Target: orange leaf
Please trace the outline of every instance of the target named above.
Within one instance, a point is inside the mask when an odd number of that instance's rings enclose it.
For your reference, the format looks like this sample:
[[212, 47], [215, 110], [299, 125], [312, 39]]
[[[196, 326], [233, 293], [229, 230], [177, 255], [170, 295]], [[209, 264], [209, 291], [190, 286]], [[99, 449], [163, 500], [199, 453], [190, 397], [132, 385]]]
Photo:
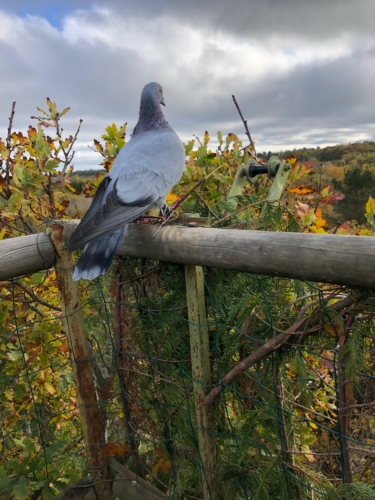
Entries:
[[105, 445], [105, 452], [107, 456], [112, 457], [116, 455], [122, 455], [126, 450], [127, 452], [127, 447], [129, 447], [129, 445], [124, 444], [120, 443], [110, 442]]
[[336, 336], [337, 335], [338, 337], [342, 336], [343, 332], [343, 331], [340, 326], [337, 322], [332, 323], [334, 324], [326, 324], [325, 327], [326, 331], [332, 336]]
[[310, 186], [308, 187], [304, 186], [304, 184], [300, 184], [294, 188], [289, 188], [288, 191], [293, 194], [300, 195], [305, 195], [310, 194], [316, 192], [316, 190]]
[[60, 344], [62, 345], [58, 345], [57, 347], [59, 351], [67, 353], [68, 352], [70, 352], [70, 349], [68, 345], [66, 344]]
[[160, 470], [165, 474], [167, 474], [171, 469], [171, 463], [168, 459], [164, 458], [159, 458], [155, 463], [153, 466], [151, 471], [153, 475], [157, 475], [158, 471]]
[[162, 472], [165, 474], [166, 474], [171, 470], [172, 466], [170, 461], [166, 459], [163, 463], [161, 467]]

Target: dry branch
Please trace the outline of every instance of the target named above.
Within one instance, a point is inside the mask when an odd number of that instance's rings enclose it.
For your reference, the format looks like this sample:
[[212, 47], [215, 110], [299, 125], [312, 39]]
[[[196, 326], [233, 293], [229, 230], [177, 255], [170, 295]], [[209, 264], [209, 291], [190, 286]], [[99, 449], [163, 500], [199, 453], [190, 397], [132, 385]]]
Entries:
[[[305, 317], [303, 318], [298, 318], [296, 322], [283, 332], [277, 335], [266, 342], [238, 364], [221, 379], [221, 384], [212, 389], [205, 399], [205, 405], [211, 405], [215, 402], [226, 387], [239, 377], [242, 373], [255, 364], [260, 362], [287, 342], [292, 335], [303, 333], [303, 328], [310, 317]], [[365, 298], [368, 294], [358, 294], [355, 296], [348, 296], [333, 304], [327, 307], [327, 309], [338, 311], [351, 306], [356, 302]]]
[[[149, 483], [132, 472], [125, 466], [121, 464], [114, 458], [109, 458], [109, 468], [111, 477], [108, 481], [108, 485], [110, 484], [114, 495], [120, 500], [151, 500], [170, 499], [170, 496], [165, 494], [154, 486]], [[93, 489], [92, 478], [86, 477], [81, 479], [53, 499], [56, 500], [99, 500]], [[105, 498], [111, 498], [109, 495]]]
[[232, 98], [240, 116], [244, 125], [246, 134], [248, 136], [250, 143], [250, 144], [253, 150], [254, 154], [256, 154], [255, 149], [255, 145], [252, 139], [250, 132], [248, 128], [247, 120], [244, 119], [243, 115], [239, 106], [234, 95], [232, 95]]

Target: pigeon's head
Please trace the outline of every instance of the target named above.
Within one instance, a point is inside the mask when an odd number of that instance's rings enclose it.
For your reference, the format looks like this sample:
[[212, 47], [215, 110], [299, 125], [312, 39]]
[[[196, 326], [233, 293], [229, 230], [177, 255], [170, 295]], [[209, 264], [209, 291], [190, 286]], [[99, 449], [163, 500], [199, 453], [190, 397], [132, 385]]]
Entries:
[[165, 105], [163, 95], [163, 90], [160, 84], [153, 82], [146, 85], [143, 89], [141, 96], [139, 119], [137, 124], [133, 132], [133, 136], [141, 132], [162, 129], [167, 129], [169, 126], [165, 118], [160, 105]]
[[163, 89], [161, 85], [155, 82], [151, 82], [145, 86], [142, 92], [141, 98], [141, 102], [144, 101], [148, 100], [151, 98], [153, 102], [155, 102], [161, 104], [165, 106], [165, 104], [163, 94]]

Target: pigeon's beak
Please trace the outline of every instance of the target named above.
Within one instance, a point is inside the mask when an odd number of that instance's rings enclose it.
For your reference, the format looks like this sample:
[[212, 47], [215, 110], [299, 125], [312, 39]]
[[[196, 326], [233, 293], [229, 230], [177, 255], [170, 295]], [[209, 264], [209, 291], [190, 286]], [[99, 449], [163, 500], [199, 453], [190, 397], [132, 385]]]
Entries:
[[161, 98], [160, 105], [161, 103], [164, 107], [165, 105], [164, 97], [162, 95]]

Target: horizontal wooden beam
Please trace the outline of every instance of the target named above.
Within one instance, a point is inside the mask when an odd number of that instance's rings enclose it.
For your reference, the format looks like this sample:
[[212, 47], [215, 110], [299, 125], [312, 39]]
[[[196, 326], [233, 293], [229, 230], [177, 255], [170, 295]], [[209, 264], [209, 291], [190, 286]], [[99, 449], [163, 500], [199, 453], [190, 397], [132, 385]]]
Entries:
[[31, 235], [2, 240], [0, 242], [0, 280], [5, 280], [20, 276], [27, 274], [31, 274], [42, 270], [51, 268], [54, 265], [55, 257], [53, 248], [49, 238], [43, 232]]
[[[265, 275], [370, 288], [375, 288], [375, 238], [369, 237], [317, 234], [272, 232], [173, 226], [163, 227], [154, 238], [152, 237], [158, 227], [154, 225], [131, 225], [118, 254], [177, 263], [219, 268]], [[52, 267], [54, 261], [53, 248], [45, 234], [37, 234], [0, 241], [0, 281]], [[66, 234], [72, 232], [79, 221], [66, 221]]]

